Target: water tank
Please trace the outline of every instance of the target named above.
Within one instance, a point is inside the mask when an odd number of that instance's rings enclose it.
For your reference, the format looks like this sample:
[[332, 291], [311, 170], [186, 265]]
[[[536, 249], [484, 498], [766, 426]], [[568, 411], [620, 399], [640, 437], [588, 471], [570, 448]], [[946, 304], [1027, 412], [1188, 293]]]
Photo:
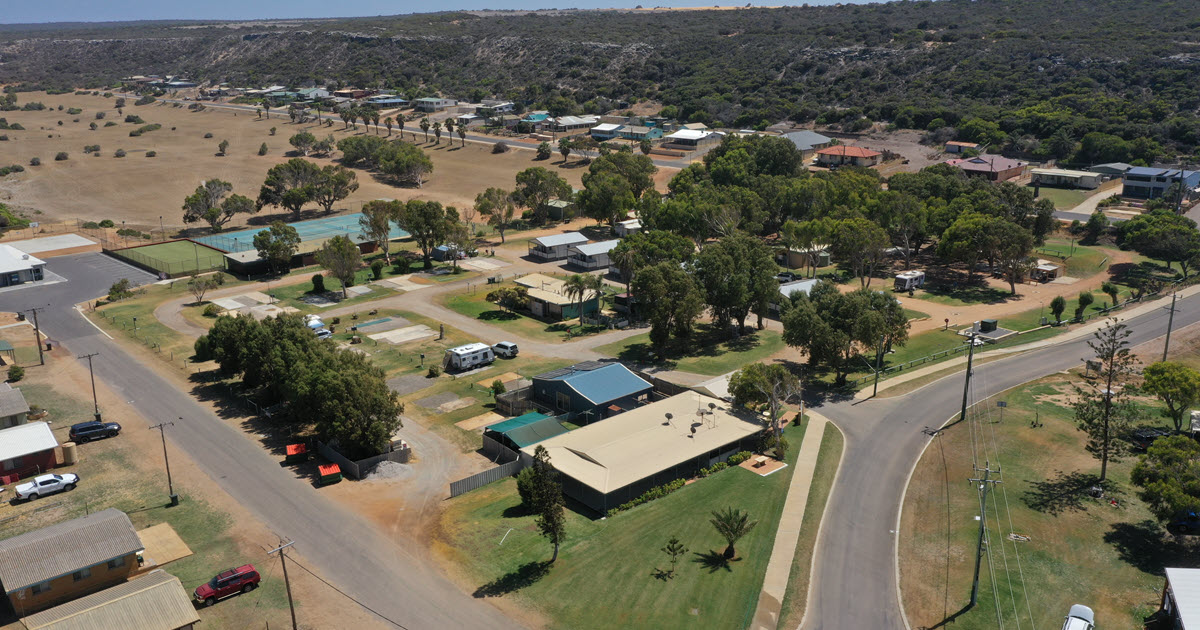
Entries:
[[66, 442], [61, 445], [63, 457], [63, 465], [75, 465], [77, 462], [77, 445], [73, 442]]
[[980, 332], [992, 332], [996, 330], [998, 325], [998, 320], [994, 319], [984, 319], [980, 321]]
[[831, 265], [831, 258], [829, 252], [823, 251], [818, 253], [818, 267], [825, 267]]

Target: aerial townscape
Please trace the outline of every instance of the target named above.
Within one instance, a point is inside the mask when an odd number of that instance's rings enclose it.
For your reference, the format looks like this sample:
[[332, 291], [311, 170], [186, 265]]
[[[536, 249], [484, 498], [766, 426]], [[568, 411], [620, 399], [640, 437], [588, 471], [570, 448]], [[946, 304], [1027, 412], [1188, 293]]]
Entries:
[[196, 5], [118, 1], [12, 6], [0, 32], [0, 630], [356, 629], [1075, 630], [1200, 630], [1200, 10], [1172, 0], [918, 0], [766, 6], [425, 6], [369, 0], [356, 7], [306, 1]]

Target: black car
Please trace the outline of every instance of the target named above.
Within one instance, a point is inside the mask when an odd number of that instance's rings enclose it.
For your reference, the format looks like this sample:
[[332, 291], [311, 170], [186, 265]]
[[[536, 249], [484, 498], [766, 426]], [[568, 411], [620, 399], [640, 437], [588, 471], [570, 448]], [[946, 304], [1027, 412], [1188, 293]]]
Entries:
[[1171, 435], [1171, 431], [1161, 428], [1145, 427], [1133, 431], [1130, 435], [1130, 440], [1136, 450], [1145, 451], [1153, 442], [1159, 438]]
[[91, 421], [72, 425], [69, 435], [71, 441], [79, 443], [83, 443], [95, 439], [99, 439], [113, 437], [119, 434], [121, 427], [118, 423]]
[[1167, 528], [1170, 533], [1178, 535], [1194, 535], [1200, 532], [1200, 517], [1194, 512], [1188, 512], [1179, 516], [1170, 523]]

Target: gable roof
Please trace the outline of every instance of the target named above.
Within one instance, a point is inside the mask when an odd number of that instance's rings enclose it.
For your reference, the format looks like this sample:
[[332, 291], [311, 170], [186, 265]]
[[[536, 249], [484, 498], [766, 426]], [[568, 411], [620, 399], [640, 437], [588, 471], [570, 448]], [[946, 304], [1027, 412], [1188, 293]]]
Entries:
[[565, 233], [549, 235], [532, 239], [532, 241], [545, 247], [553, 247], [563, 245], [572, 245], [586, 243], [588, 239], [579, 232], [567, 232]]
[[1173, 594], [1182, 628], [1200, 628], [1200, 569], [1172, 568], [1165, 569], [1167, 579]]
[[31, 422], [0, 430], [0, 461], [3, 461], [55, 448], [58, 444], [47, 422]]
[[880, 152], [861, 147], [845, 145], [836, 145], [816, 151], [820, 155], [832, 155], [863, 158], [881, 156]]
[[622, 128], [624, 126], [620, 124], [610, 123], [602, 123], [595, 126], [590, 129], [594, 132], [605, 132], [616, 131]]
[[628, 396], [652, 390], [653, 386], [620, 363], [611, 363], [595, 366], [595, 362], [586, 362], [561, 371], [556, 371], [533, 377], [533, 381], [542, 380], [561, 381], [588, 401], [596, 405], [601, 405], [607, 402]]
[[27, 630], [173, 630], [201, 621], [180, 579], [158, 568], [141, 577], [69, 602], [22, 619]]
[[30, 409], [23, 395], [19, 389], [8, 387], [4, 388], [0, 388], [0, 418], [24, 413], [28, 413]]
[[[1154, 176], [1170, 178], [1180, 178], [1180, 170], [1173, 168], [1147, 167], [1132, 167], [1125, 173], [1129, 175], [1144, 176]], [[1183, 177], [1190, 178], [1198, 172], [1195, 171], [1183, 171]]]
[[485, 432], [502, 434], [519, 448], [523, 448], [567, 432], [567, 430], [557, 419], [538, 412], [530, 412], [521, 416], [488, 427]]
[[142, 550], [143, 546], [127, 515], [114, 507], [0, 541], [0, 581], [6, 594], [89, 567]]
[[0, 244], [0, 273], [9, 273], [29, 269], [35, 266], [46, 264], [45, 262], [10, 245], [6, 244]]
[[607, 253], [616, 247], [620, 241], [619, 239], [610, 240], [592, 243], [587, 243], [571, 247], [569, 251], [576, 251], [585, 256], [593, 256]]
[[698, 140], [706, 138], [713, 133], [705, 129], [681, 129], [665, 137], [664, 139], [669, 140], [677, 139], [680, 140]]
[[989, 154], [968, 158], [959, 158], [948, 160], [945, 163], [951, 166], [955, 166], [965, 171], [987, 173], [1005, 171], [1025, 166], [1025, 162], [996, 155]]
[[801, 293], [808, 295], [818, 281], [817, 279], [803, 279], [785, 283], [779, 285], [779, 292], [783, 297], [788, 298], [797, 293]]
[[810, 130], [801, 130], [783, 134], [783, 137], [791, 141], [799, 149], [803, 151], [814, 149], [816, 145], [823, 144], [828, 144], [832, 139]]

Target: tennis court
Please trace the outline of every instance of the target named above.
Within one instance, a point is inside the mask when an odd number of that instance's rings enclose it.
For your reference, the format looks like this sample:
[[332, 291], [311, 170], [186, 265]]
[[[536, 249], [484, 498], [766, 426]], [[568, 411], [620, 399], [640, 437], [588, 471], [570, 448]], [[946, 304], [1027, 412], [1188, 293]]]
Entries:
[[111, 254], [152, 271], [165, 273], [169, 276], [176, 277], [199, 271], [207, 271], [213, 269], [221, 269], [225, 268], [224, 255], [220, 250], [187, 240], [178, 240], [111, 251]]
[[[360, 224], [361, 213], [355, 213], [297, 222], [287, 224], [295, 228], [302, 243], [309, 243], [323, 241], [338, 235], [345, 235], [357, 244], [369, 240], [362, 236]], [[231, 253], [254, 250], [253, 239], [256, 234], [269, 228], [260, 228], [200, 237], [195, 240], [211, 247]], [[390, 234], [392, 240], [408, 237], [409, 233], [394, 226]]]

